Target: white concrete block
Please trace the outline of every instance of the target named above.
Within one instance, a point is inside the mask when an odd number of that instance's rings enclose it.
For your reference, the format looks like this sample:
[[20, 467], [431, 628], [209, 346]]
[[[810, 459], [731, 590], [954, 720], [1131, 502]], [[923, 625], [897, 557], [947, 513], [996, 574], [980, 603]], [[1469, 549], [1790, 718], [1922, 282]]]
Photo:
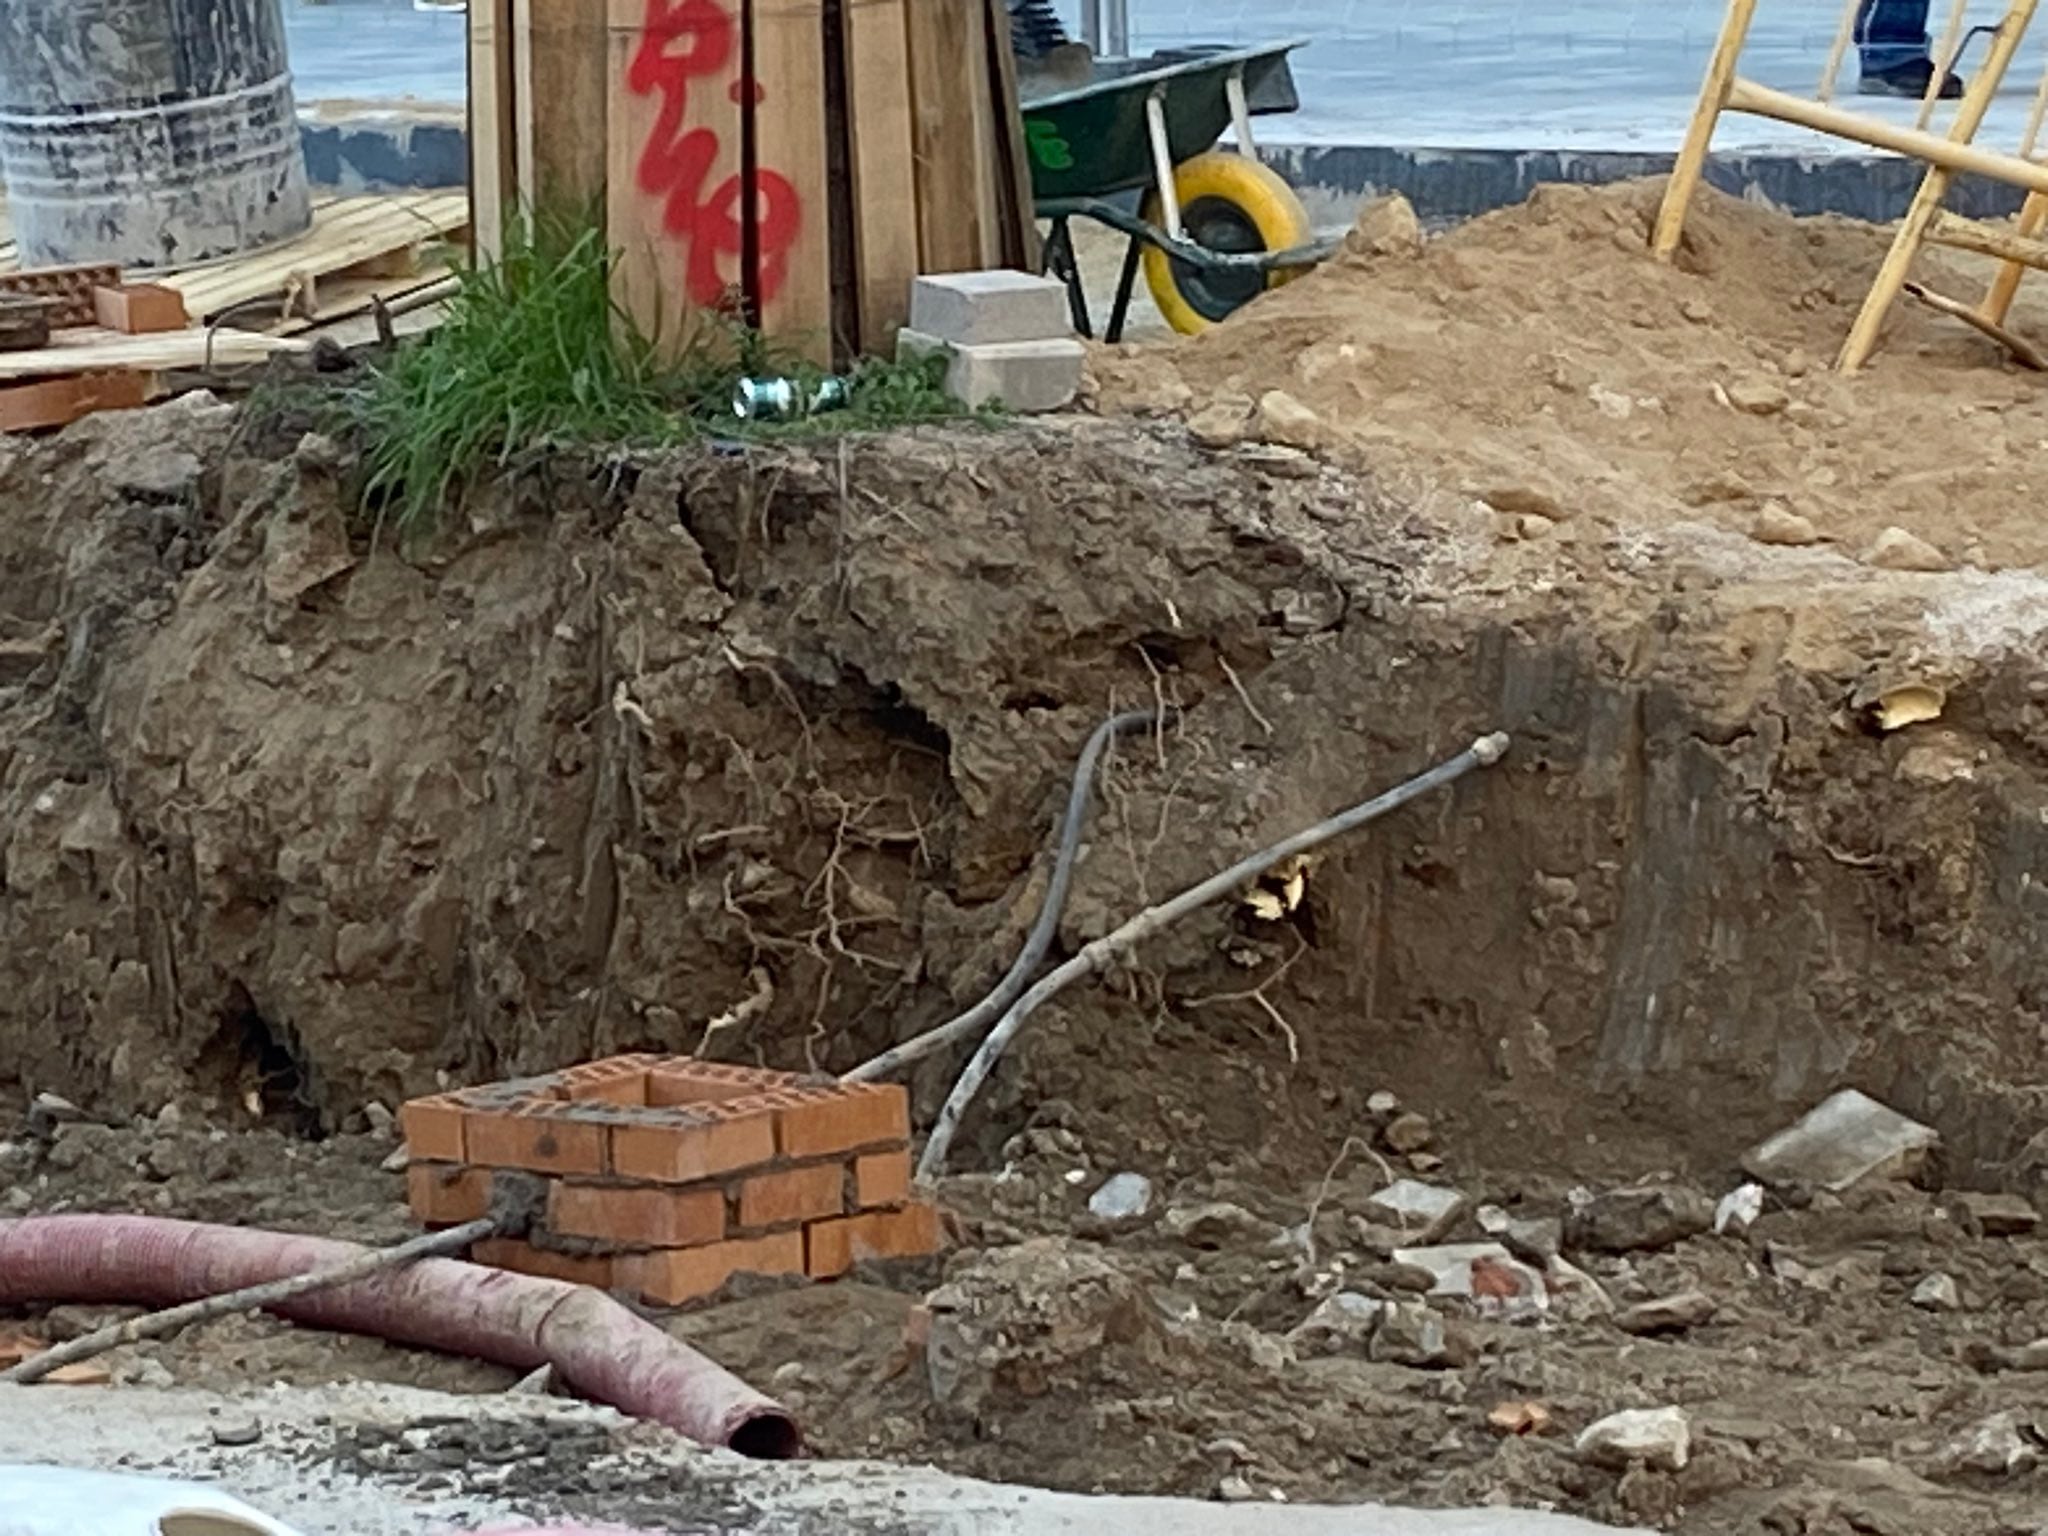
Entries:
[[955, 344], [911, 328], [898, 333], [899, 359], [944, 352], [950, 358], [944, 386], [951, 397], [972, 409], [994, 404], [1023, 414], [1060, 410], [1073, 402], [1081, 383], [1086, 350], [1077, 338], [980, 345]]
[[1065, 287], [1058, 280], [1007, 269], [918, 277], [914, 282], [909, 323], [912, 330], [953, 343], [972, 345], [1019, 343], [1070, 337], [1073, 332]]

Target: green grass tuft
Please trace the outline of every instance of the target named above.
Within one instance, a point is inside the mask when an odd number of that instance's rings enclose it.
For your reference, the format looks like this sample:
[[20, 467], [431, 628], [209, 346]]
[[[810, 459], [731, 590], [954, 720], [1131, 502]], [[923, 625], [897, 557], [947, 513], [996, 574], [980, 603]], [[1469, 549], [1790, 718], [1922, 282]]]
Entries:
[[545, 219], [510, 236], [500, 262], [463, 270], [441, 325], [377, 361], [341, 406], [364, 448], [363, 506], [408, 541], [431, 534], [444, 507], [483, 475], [538, 452], [566, 446], [658, 446], [709, 434], [735, 438], [825, 434], [933, 420], [962, 414], [939, 388], [943, 364], [866, 361], [850, 373], [848, 408], [783, 423], [746, 423], [732, 413], [733, 392], [742, 376], [787, 375], [810, 387], [823, 376], [817, 368], [777, 357], [755, 333], [735, 324], [713, 332], [682, 360], [666, 361], [633, 328], [610, 298], [611, 253], [589, 223]]

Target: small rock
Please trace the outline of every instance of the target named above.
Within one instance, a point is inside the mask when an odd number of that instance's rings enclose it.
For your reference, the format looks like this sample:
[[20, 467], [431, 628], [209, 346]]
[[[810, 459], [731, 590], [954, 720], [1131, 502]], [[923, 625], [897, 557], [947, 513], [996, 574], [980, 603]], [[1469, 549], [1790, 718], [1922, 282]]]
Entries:
[[2015, 1195], [2000, 1193], [1965, 1192], [1957, 1196], [1955, 1202], [1967, 1212], [1984, 1235], [1998, 1237], [2024, 1236], [2034, 1232], [2040, 1223], [2039, 1214], [2027, 1201]]
[[1750, 537], [1757, 542], [1769, 545], [1799, 547], [1819, 543], [1819, 534], [1811, 520], [1779, 502], [1770, 502], [1760, 510], [1750, 529]]
[[1419, 1301], [1387, 1305], [1367, 1349], [1370, 1360], [1432, 1370], [1460, 1368], [1477, 1360], [1477, 1344], [1464, 1329]]
[[40, 1138], [49, 1138], [58, 1126], [83, 1122], [86, 1118], [84, 1112], [68, 1100], [53, 1093], [39, 1092], [32, 1099], [26, 1118], [27, 1128], [30, 1134]]
[[1154, 1191], [1152, 1181], [1136, 1172], [1121, 1172], [1113, 1175], [1092, 1194], [1088, 1202], [1088, 1209], [1094, 1216], [1107, 1221], [1125, 1221], [1143, 1217], [1151, 1207]]
[[1751, 1150], [1742, 1160], [1743, 1169], [1765, 1184], [1777, 1186], [1801, 1184], [1838, 1193], [1871, 1176], [1904, 1180], [1917, 1171], [1939, 1139], [1937, 1132], [1850, 1088], [1836, 1093], [1788, 1128]]
[[404, 1145], [400, 1145], [384, 1158], [379, 1165], [380, 1171], [389, 1174], [397, 1174], [405, 1172], [410, 1162], [410, 1153]]
[[1782, 413], [1790, 403], [1789, 396], [1776, 382], [1763, 375], [1748, 375], [1728, 383], [1723, 388], [1729, 404], [1738, 411], [1757, 416], [1769, 416]]
[[109, 481], [116, 489], [139, 500], [154, 502], [190, 501], [195, 495], [202, 472], [202, 464], [196, 455], [182, 448], [158, 446], [118, 456], [110, 466]]
[[[555, 1383], [555, 1367], [550, 1361], [529, 1372], [506, 1389], [509, 1395], [544, 1396], [552, 1393]], [[778, 1368], [777, 1377], [789, 1367]]]
[[1748, 1230], [1762, 1214], [1765, 1192], [1760, 1184], [1745, 1183], [1724, 1197], [1716, 1206], [1713, 1229], [1717, 1234], [1730, 1233], [1738, 1235]]
[[1626, 1307], [1615, 1316], [1615, 1324], [1625, 1333], [1642, 1336], [1682, 1332], [1710, 1322], [1718, 1309], [1714, 1298], [1699, 1290], [1688, 1290]]
[[380, 1102], [373, 1100], [364, 1104], [363, 1113], [368, 1125], [369, 1134], [381, 1140], [389, 1140], [393, 1134], [395, 1126], [395, 1115], [389, 1108]]
[[1409, 1154], [1423, 1151], [1429, 1148], [1434, 1138], [1433, 1128], [1428, 1120], [1419, 1114], [1408, 1112], [1399, 1115], [1389, 1122], [1382, 1133], [1385, 1144], [1396, 1153]]
[[161, 1390], [175, 1387], [175, 1376], [161, 1361], [151, 1357], [143, 1357], [135, 1360], [116, 1373], [116, 1381], [122, 1385]]
[[1680, 304], [1680, 313], [1688, 322], [1696, 324], [1708, 324], [1713, 322], [1715, 315], [1713, 307], [1705, 299], [1697, 297], [1689, 297]]
[[1971, 1472], [2003, 1476], [2026, 1470], [2040, 1462], [2041, 1448], [2030, 1421], [2017, 1412], [2010, 1410], [1993, 1415], [1956, 1437], [1936, 1456], [1935, 1469], [1940, 1476]]
[[155, 1127], [161, 1131], [178, 1130], [183, 1124], [183, 1112], [174, 1101], [161, 1106], [154, 1119]]
[[1548, 1432], [1554, 1425], [1554, 1416], [1546, 1406], [1537, 1401], [1512, 1401], [1498, 1404], [1487, 1414], [1487, 1425], [1496, 1433], [1509, 1436], [1541, 1435]]
[[1953, 564], [1938, 548], [1903, 528], [1892, 526], [1883, 530], [1864, 553], [1862, 562], [1874, 568], [1905, 572], [1937, 573], [1952, 570]]
[[1564, 520], [1569, 514], [1557, 497], [1545, 490], [1524, 483], [1498, 487], [1482, 492], [1481, 499], [1496, 512], [1510, 516], [1531, 515], [1543, 518], [1553, 523]]
[[2048, 1372], [2048, 1337], [2014, 1348], [2009, 1348], [1981, 1340], [1971, 1341], [1963, 1351], [1964, 1359], [1976, 1370], [1988, 1374], [2006, 1371], [2029, 1372], [2041, 1371]]
[[1376, 1219], [1397, 1226], [1414, 1241], [1423, 1244], [1434, 1243], [1451, 1229], [1465, 1210], [1465, 1198], [1459, 1191], [1410, 1179], [1400, 1179], [1375, 1194], [1366, 1201], [1368, 1213]]
[[1474, 1223], [1482, 1232], [1496, 1239], [1500, 1238], [1512, 1224], [1513, 1220], [1509, 1213], [1502, 1207], [1491, 1203], [1479, 1205], [1473, 1212]]
[[1931, 1311], [1955, 1311], [1961, 1307], [1961, 1298], [1956, 1281], [1949, 1274], [1937, 1272], [1924, 1277], [1911, 1293], [1910, 1300], [1913, 1305]]
[[1324, 424], [1315, 411], [1285, 391], [1271, 390], [1260, 397], [1256, 412], [1256, 431], [1262, 441], [1311, 453], [1321, 445], [1326, 435]]
[[1251, 424], [1249, 407], [1245, 404], [1226, 402], [1210, 404], [1187, 421], [1189, 437], [1199, 446], [1208, 449], [1225, 449], [1241, 443], [1249, 433]]
[[1412, 1172], [1426, 1177], [1439, 1173], [1445, 1165], [1443, 1158], [1434, 1153], [1425, 1151], [1409, 1154], [1406, 1160], [1409, 1168]]
[[1400, 1112], [1400, 1104], [1398, 1098], [1390, 1091], [1380, 1090], [1372, 1093], [1366, 1101], [1367, 1112], [1377, 1118], [1391, 1118]]
[[1516, 1258], [1540, 1268], [1547, 1268], [1558, 1256], [1562, 1248], [1562, 1220], [1555, 1218], [1524, 1218], [1511, 1220], [1497, 1235], [1503, 1246]]
[[1680, 1187], [1660, 1184], [1636, 1186], [1597, 1193], [1572, 1209], [1563, 1221], [1563, 1244], [1569, 1250], [1617, 1253], [1663, 1249], [1710, 1229], [1714, 1209], [1699, 1193]]
[[211, 1436], [215, 1444], [224, 1447], [242, 1447], [256, 1444], [262, 1437], [262, 1427], [259, 1421], [253, 1418], [229, 1418], [211, 1425]]
[[1220, 1478], [1217, 1489], [1217, 1497], [1220, 1501], [1228, 1503], [1252, 1501], [1259, 1497], [1251, 1482], [1240, 1474], [1233, 1473]]
[[[1432, 1276], [1431, 1294], [1441, 1296], [1474, 1297], [1475, 1265], [1514, 1265], [1521, 1270], [1504, 1246], [1491, 1242], [1436, 1245], [1397, 1249], [1391, 1256], [1394, 1262], [1426, 1271]], [[1541, 1279], [1538, 1275], [1535, 1281], [1540, 1290]]]
[[1197, 1249], [1214, 1250], [1233, 1245], [1255, 1245], [1271, 1242], [1278, 1230], [1276, 1226], [1234, 1203], [1220, 1201], [1170, 1209], [1161, 1220], [1160, 1229], [1167, 1236]]
[[1363, 1353], [1388, 1304], [1353, 1291], [1338, 1291], [1327, 1297], [1298, 1325], [1287, 1335], [1288, 1341], [1302, 1357]]
[[1671, 1406], [1662, 1408], [1625, 1410], [1596, 1421], [1579, 1435], [1574, 1446], [1583, 1459], [1609, 1468], [1623, 1469], [1638, 1463], [1655, 1470], [1681, 1471], [1690, 1459], [1690, 1422], [1682, 1409]]
[[1363, 203], [1352, 228], [1345, 237], [1344, 247], [1347, 254], [1360, 257], [1416, 255], [1424, 248], [1425, 236], [1418, 215], [1407, 198], [1397, 193], [1370, 199]]

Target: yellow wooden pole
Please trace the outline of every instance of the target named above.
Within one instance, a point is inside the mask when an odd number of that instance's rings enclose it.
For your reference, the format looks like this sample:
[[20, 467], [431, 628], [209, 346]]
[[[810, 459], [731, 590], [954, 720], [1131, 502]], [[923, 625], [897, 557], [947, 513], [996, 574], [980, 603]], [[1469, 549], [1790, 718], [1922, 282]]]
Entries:
[[[1935, 215], [1939, 213], [1954, 172], [1942, 165], [1929, 167], [1837, 360], [1843, 373], [1856, 372], [1874, 351], [1885, 320], [1906, 279]], [[1995, 35], [1983, 69], [1964, 94], [1947, 138], [1961, 146], [1973, 140], [2037, 9], [2038, 0], [2014, 0]]]
[[1845, 0], [1836, 34], [1834, 39], [1816, 91], [1816, 100], [1825, 104], [1832, 100], [1842, 63], [1852, 42], [1855, 20], [1865, 0]]
[[1944, 79], [1954, 72], [1959, 59], [1967, 0], [1953, 0], [1940, 47], [1934, 55], [1935, 65], [1915, 119], [1914, 127], [1925, 130], [1931, 121]]
[[1724, 25], [1712, 55], [1697, 106], [1669, 180], [1653, 234], [1652, 253], [1660, 261], [1670, 262], [1681, 240], [1687, 213], [1700, 181], [1717, 122], [1737, 77], [1737, 68], [1754, 16], [1758, 0], [1730, 0]]

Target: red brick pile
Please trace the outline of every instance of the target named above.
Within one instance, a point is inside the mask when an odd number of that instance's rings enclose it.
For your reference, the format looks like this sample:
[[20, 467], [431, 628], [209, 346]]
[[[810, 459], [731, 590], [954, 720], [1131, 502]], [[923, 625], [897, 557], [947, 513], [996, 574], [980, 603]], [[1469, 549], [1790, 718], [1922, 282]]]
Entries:
[[933, 1206], [912, 1199], [907, 1096], [900, 1086], [842, 1083], [680, 1058], [634, 1055], [412, 1101], [401, 1110], [412, 1210], [428, 1226], [450, 1226], [485, 1216], [499, 1172], [544, 1179], [544, 1207], [525, 1239], [491, 1238], [472, 1250], [477, 1262], [634, 1293], [653, 1305], [677, 1305], [708, 1295], [738, 1272], [836, 1278], [862, 1258], [921, 1255], [937, 1250], [940, 1226]]

